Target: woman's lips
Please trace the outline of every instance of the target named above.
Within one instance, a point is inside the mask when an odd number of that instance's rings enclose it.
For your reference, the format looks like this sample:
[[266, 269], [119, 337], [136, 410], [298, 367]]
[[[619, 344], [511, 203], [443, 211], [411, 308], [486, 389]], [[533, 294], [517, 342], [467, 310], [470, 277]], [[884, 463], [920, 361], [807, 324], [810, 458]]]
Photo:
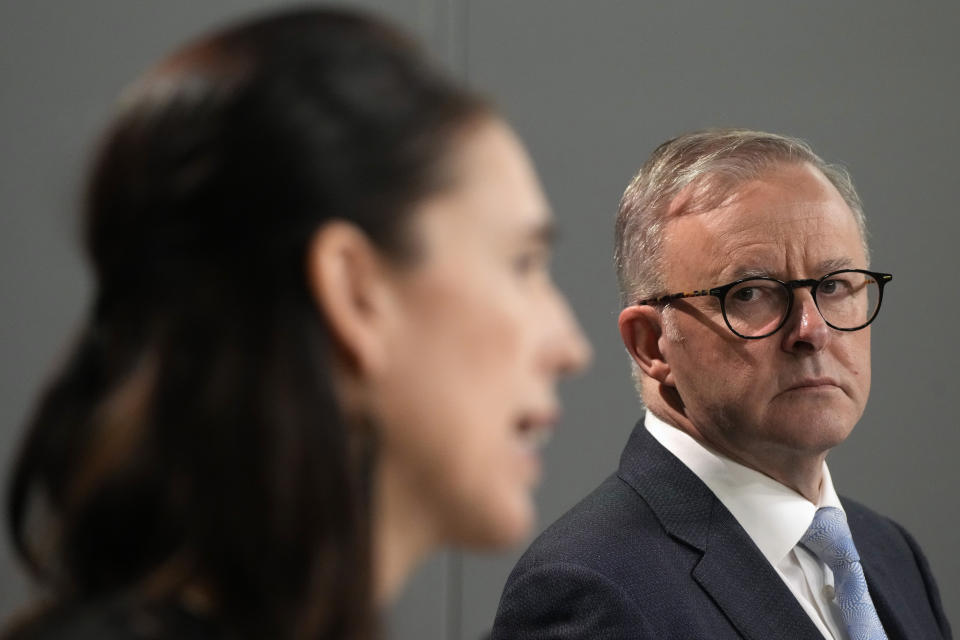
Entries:
[[552, 436], [557, 419], [557, 411], [544, 411], [525, 415], [517, 421], [516, 432], [525, 448], [532, 452], [539, 451], [548, 443]]

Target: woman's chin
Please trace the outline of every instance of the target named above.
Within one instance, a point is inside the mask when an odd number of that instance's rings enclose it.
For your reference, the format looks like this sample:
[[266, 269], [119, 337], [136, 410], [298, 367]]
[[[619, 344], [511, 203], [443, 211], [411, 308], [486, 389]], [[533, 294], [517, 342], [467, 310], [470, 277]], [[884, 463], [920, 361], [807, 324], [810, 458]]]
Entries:
[[460, 535], [453, 541], [454, 545], [480, 551], [496, 551], [513, 547], [525, 541], [532, 532], [536, 517], [532, 496], [528, 495], [518, 496], [511, 500], [512, 504], [503, 507], [495, 512], [488, 512], [488, 516], [481, 521], [474, 518], [470, 525], [459, 530]]

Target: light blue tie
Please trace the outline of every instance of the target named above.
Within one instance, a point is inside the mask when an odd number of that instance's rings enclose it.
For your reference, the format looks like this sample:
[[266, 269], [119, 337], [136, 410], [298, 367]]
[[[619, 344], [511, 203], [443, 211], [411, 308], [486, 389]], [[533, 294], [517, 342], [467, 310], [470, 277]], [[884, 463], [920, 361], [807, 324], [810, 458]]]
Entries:
[[869, 594], [858, 552], [855, 546], [843, 511], [834, 507], [822, 507], [816, 513], [812, 523], [800, 542], [833, 570], [835, 585], [835, 600], [838, 605], [841, 619], [848, 631], [850, 640], [888, 640]]

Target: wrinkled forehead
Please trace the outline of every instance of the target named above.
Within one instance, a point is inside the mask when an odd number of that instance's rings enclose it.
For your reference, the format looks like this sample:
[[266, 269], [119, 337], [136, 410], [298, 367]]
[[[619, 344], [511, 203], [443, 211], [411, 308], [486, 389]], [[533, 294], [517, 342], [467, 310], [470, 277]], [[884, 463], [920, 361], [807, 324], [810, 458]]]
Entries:
[[819, 277], [823, 265], [841, 264], [847, 268], [868, 268], [866, 251], [859, 224], [849, 205], [828, 179], [812, 167], [795, 165], [752, 179], [737, 182], [705, 179], [692, 183], [671, 202], [664, 229], [663, 273], [667, 280], [677, 284], [702, 286], [686, 281], [697, 276], [736, 279], [752, 274], [764, 274], [779, 277]]
[[666, 212], [666, 218], [700, 213], [726, 206], [742, 196], [746, 190], [758, 183], [776, 182], [785, 173], [795, 173], [802, 172], [815, 178], [822, 185], [832, 185], [826, 176], [815, 167], [805, 162], [789, 162], [783, 161], [771, 162], [761, 167], [753, 166], [743, 166], [732, 161], [721, 163], [709, 170], [693, 175], [670, 197]]
[[866, 258], [869, 262], [869, 249], [866, 229], [861, 213], [854, 211], [853, 206], [829, 178], [818, 168], [807, 162], [774, 162], [760, 170], [747, 170], [740, 166], [723, 167], [698, 175], [682, 187], [667, 203], [664, 216], [665, 224], [678, 217], [700, 214], [720, 209], [734, 216], [743, 211], [734, 206], [759, 185], [781, 181], [784, 173], [804, 172], [811, 180], [799, 180], [791, 184], [792, 192], [785, 194], [784, 205], [790, 202], [817, 201], [826, 192], [844, 203], [844, 207], [857, 228], [857, 232]]

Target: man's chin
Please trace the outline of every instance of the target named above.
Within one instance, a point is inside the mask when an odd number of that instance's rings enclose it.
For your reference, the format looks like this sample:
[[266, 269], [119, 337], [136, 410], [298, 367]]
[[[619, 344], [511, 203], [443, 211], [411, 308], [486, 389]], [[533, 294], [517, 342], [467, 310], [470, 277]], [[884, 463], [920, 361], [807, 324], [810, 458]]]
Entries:
[[782, 422], [773, 435], [786, 448], [799, 452], [805, 452], [813, 455], [824, 454], [845, 441], [852, 431], [856, 420], [850, 416], [848, 412], [839, 412], [821, 411], [816, 413], [803, 416], [795, 415], [790, 419]]

